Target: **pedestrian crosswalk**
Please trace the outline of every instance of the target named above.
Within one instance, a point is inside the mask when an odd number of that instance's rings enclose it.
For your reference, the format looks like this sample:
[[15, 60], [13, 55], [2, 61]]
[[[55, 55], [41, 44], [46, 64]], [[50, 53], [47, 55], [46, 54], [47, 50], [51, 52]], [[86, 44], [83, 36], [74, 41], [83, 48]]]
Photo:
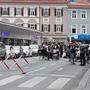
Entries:
[[55, 81], [49, 86], [48, 85], [48, 89], [60, 89], [71, 79], [69, 78], [60, 78]]
[[[22, 88], [30, 88], [30, 89], [40, 84], [41, 83], [47, 82], [45, 81], [51, 79], [50, 77], [46, 76], [34, 76], [29, 78], [28, 76], [28, 79], [26, 79], [22, 82], [19, 83], [15, 86], [13, 87]], [[64, 87], [64, 85], [70, 81], [72, 79], [70, 78], [58, 77], [53, 80], [54, 81], [50, 80], [53, 82], [48, 83], [48, 87], [47, 85], [46, 90], [53, 89], [54, 90], [56, 90], [54, 89], [59, 90]], [[0, 88], [3, 86], [7, 85], [11, 83], [15, 83], [15, 81], [20, 80], [22, 80], [22, 78], [26, 78], [25, 76], [21, 75], [11, 75], [13, 76], [9, 76], [4, 78], [0, 80]]]
[[2, 86], [12, 82], [23, 77], [24, 76], [18, 75], [13, 75], [15, 76], [11, 76], [7, 78], [0, 80], [0, 86]]
[[19, 86], [20, 87], [26, 87], [30, 88], [35, 86], [37, 84], [46, 79], [46, 77], [36, 77], [32, 78], [32, 79], [27, 81]]

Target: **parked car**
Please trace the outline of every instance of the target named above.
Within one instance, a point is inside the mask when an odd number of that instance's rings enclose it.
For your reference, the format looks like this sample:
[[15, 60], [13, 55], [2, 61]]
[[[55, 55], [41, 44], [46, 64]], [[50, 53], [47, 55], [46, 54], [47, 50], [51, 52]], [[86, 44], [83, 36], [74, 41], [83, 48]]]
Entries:
[[6, 56], [10, 55], [11, 52], [10, 49], [11, 46], [9, 45], [5, 45], [6, 51]]
[[29, 54], [30, 56], [37, 55], [38, 55], [39, 46], [36, 44], [31, 44], [29, 47]]
[[17, 59], [18, 57], [19, 59], [20, 53], [20, 46], [13, 46], [14, 51]]
[[27, 56], [29, 56], [29, 46], [21, 46], [23, 50], [23, 53]]
[[3, 42], [0, 42], [0, 58], [6, 59], [5, 58], [6, 54], [6, 50], [5, 45]]

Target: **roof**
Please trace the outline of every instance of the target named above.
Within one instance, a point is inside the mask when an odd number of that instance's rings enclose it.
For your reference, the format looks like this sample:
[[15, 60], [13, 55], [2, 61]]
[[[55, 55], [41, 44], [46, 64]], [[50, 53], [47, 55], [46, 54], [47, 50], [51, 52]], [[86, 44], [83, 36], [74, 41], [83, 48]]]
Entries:
[[68, 2], [68, 0], [0, 0], [0, 3], [35, 3], [33, 4], [37, 3], [35, 4], [42, 3], [40, 4], [47, 3], [51, 3], [49, 4], [56, 3], [54, 4], [59, 3], [63, 4]]
[[73, 3], [71, 2], [68, 3], [68, 8], [73, 9], [78, 9], [78, 8], [82, 9], [86, 9], [90, 8], [90, 0], [76, 0], [78, 1]]
[[68, 8], [71, 9], [89, 9], [90, 7], [90, 3], [85, 4], [79, 3], [75, 3], [77, 4], [68, 4]]

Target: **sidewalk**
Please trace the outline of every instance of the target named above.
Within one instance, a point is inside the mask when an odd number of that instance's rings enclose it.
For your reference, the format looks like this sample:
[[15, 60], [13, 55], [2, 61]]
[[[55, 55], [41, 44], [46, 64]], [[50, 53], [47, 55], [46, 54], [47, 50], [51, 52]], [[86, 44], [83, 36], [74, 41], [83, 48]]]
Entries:
[[[90, 90], [90, 69], [89, 67], [87, 71], [81, 80], [77, 88], [73, 90]], [[90, 68], [90, 65], [88, 65], [89, 66]]]

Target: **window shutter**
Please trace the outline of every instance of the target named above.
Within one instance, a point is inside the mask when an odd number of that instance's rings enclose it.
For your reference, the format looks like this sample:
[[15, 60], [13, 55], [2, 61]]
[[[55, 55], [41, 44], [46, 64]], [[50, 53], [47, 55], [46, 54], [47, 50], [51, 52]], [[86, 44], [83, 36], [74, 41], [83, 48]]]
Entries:
[[56, 17], [56, 7], [54, 10], [54, 14]]
[[43, 33], [43, 23], [42, 26], [42, 30], [41, 30]]
[[23, 12], [24, 8], [21, 8], [21, 14], [23, 17]]
[[63, 16], [63, 7], [61, 10], [61, 16]]
[[28, 8], [28, 16], [30, 16], [30, 8]]
[[42, 17], [43, 15], [43, 7], [42, 9]]
[[63, 23], [61, 26], [61, 32], [63, 32]]
[[49, 17], [50, 15], [50, 7], [49, 9]]
[[56, 24], [54, 24], [54, 32], [56, 32]]
[[48, 30], [50, 33], [50, 23], [48, 26]]
[[10, 8], [8, 6], [8, 16], [10, 12]]
[[35, 29], [37, 29], [37, 24], [35, 24]]
[[0, 7], [0, 15], [2, 15], [2, 7]]
[[16, 8], [14, 8], [14, 14], [16, 17]]
[[30, 28], [30, 24], [28, 24], [28, 28]]
[[35, 16], [37, 16], [37, 8], [35, 8]]

